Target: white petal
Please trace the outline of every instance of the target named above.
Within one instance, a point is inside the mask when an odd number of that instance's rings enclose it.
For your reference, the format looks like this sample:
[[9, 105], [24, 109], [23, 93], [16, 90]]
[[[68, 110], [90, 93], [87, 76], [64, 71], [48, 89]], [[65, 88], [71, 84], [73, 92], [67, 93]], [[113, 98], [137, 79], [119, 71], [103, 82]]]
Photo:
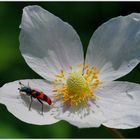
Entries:
[[28, 6], [23, 9], [23, 13], [21, 25], [20, 42], [20, 49], [23, 56], [28, 65], [36, 72], [48, 80], [50, 80], [54, 79], [54, 75], [58, 74], [58, 70], [59, 72], [61, 68], [67, 71], [69, 65], [73, 65], [74, 66], [78, 64], [83, 64], [83, 50], [81, 42], [78, 35], [77, 34], [73, 28], [68, 24], [52, 14], [42, 8], [38, 6]]
[[57, 106], [57, 111], [55, 111], [56, 113], [59, 112], [58, 114], [55, 114], [57, 119], [64, 120], [75, 126], [79, 128], [83, 128], [98, 127], [104, 122], [104, 118], [101, 111], [100, 111], [96, 105], [92, 108], [89, 107], [88, 109], [86, 108], [84, 108], [76, 109], [76, 107], [72, 108], [73, 107], [69, 108], [65, 106], [60, 106], [62, 104], [60, 102], [60, 105], [58, 103]]
[[95, 92], [99, 99], [98, 99], [96, 103], [99, 107], [103, 114], [106, 119], [106, 121], [102, 124], [108, 127], [115, 128], [123, 129], [134, 128], [140, 126], [140, 85], [138, 84], [131, 83], [127, 82], [123, 82], [115, 81], [113, 82], [111, 82], [108, 84], [103, 85], [96, 89]]
[[86, 63], [88, 63], [96, 67], [100, 72], [101, 76], [101, 80], [106, 81], [111, 81], [119, 78], [127, 74], [128, 73], [139, 63], [140, 59], [140, 14], [135, 13], [127, 16], [120, 16], [112, 19], [100, 26], [95, 32], [91, 38], [88, 48], [86, 58]]
[[[46, 103], [42, 102], [44, 103], [44, 106], [43, 115], [41, 115], [41, 105], [35, 98], [33, 101], [31, 108], [31, 109], [29, 112], [30, 97], [26, 95], [20, 95], [18, 88], [20, 88], [19, 81], [16, 81], [5, 84], [1, 89], [0, 87], [0, 103], [4, 104], [7, 108], [9, 112], [10, 112], [19, 119], [23, 121], [28, 123], [42, 125], [55, 123], [59, 121], [60, 120], [55, 119], [53, 115], [52, 114], [52, 110], [50, 106]], [[49, 95], [51, 98], [50, 88], [51, 90], [50, 84], [49, 84], [42, 80], [19, 80], [26, 86], [27, 86], [29, 81], [29, 83], [30, 87], [34, 89], [34, 88], [40, 90], [44, 92], [44, 94]]]

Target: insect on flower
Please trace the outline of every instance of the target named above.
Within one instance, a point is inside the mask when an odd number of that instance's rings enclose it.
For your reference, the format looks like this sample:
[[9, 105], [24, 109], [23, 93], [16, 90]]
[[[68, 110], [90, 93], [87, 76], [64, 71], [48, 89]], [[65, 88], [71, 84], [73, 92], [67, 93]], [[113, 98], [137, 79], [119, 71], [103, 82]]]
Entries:
[[42, 107], [42, 116], [43, 114], [43, 102], [41, 101], [44, 101], [48, 103], [50, 106], [52, 102], [51, 101], [50, 97], [49, 97], [42, 92], [43, 91], [38, 91], [34, 89], [32, 89], [29, 85], [29, 84], [28, 82], [28, 86], [26, 86], [20, 82], [19, 83], [21, 86], [21, 88], [18, 88], [19, 92], [21, 93], [22, 92], [27, 93], [25, 94], [31, 97], [31, 100], [29, 105], [29, 109], [30, 111], [33, 100], [32, 98], [35, 98], [41, 103]]

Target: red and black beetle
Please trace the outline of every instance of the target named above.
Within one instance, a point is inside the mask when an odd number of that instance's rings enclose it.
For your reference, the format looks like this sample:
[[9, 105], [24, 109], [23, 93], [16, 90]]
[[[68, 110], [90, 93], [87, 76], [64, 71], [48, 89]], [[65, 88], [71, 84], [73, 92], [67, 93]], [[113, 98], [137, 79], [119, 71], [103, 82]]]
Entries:
[[41, 103], [42, 107], [42, 116], [43, 114], [43, 102], [41, 101], [44, 101], [48, 103], [50, 106], [52, 102], [51, 101], [50, 97], [49, 97], [46, 95], [41, 91], [36, 91], [38, 90], [33, 89], [29, 86], [29, 82], [28, 85], [28, 86], [23, 85], [20, 81], [19, 83], [21, 86], [21, 88], [18, 88], [19, 92], [22, 92], [27, 93], [25, 94], [31, 97], [31, 100], [29, 106], [29, 111], [31, 109], [32, 101], [33, 101], [32, 98], [35, 98]]

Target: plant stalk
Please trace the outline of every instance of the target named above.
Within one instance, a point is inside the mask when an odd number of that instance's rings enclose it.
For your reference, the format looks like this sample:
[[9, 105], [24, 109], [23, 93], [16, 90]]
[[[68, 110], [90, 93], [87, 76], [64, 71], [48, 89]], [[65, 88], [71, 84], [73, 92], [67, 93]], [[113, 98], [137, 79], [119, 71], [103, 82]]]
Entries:
[[112, 128], [108, 128], [108, 130], [112, 131], [111, 132], [115, 137], [116, 138], [124, 138], [124, 136], [116, 129]]

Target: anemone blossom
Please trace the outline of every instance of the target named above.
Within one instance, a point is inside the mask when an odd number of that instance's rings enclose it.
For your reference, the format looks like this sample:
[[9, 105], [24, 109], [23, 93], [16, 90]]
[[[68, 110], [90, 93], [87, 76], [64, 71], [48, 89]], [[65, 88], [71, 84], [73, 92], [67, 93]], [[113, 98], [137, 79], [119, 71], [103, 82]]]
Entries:
[[0, 88], [0, 103], [5, 104], [9, 112], [10, 112], [22, 121], [33, 124], [42, 125], [52, 124], [62, 120], [64, 120], [80, 128], [94, 127], [98, 127], [101, 125], [108, 127], [125, 129], [138, 127], [140, 124], [140, 85], [134, 83], [118, 81], [113, 81], [127, 74], [134, 69], [140, 60], [140, 14], [134, 13], [127, 16], [121, 16], [111, 19], [100, 26], [94, 33], [89, 43], [85, 59], [83, 53], [83, 48], [79, 37], [73, 27], [39, 6], [28, 6], [23, 9], [22, 21], [20, 26], [21, 30], [19, 39], [20, 41], [20, 51], [26, 62], [36, 73], [43, 77], [43, 79], [34, 79], [20, 80], [23, 84], [27, 86], [29, 82], [30, 87], [42, 91], [52, 99], [52, 105], [44, 104], [43, 116], [40, 113], [41, 104], [35, 100], [32, 104], [31, 110], [27, 109], [31, 100], [28, 96], [20, 95], [18, 89], [20, 86], [18, 81], [11, 82], [6, 84]]

